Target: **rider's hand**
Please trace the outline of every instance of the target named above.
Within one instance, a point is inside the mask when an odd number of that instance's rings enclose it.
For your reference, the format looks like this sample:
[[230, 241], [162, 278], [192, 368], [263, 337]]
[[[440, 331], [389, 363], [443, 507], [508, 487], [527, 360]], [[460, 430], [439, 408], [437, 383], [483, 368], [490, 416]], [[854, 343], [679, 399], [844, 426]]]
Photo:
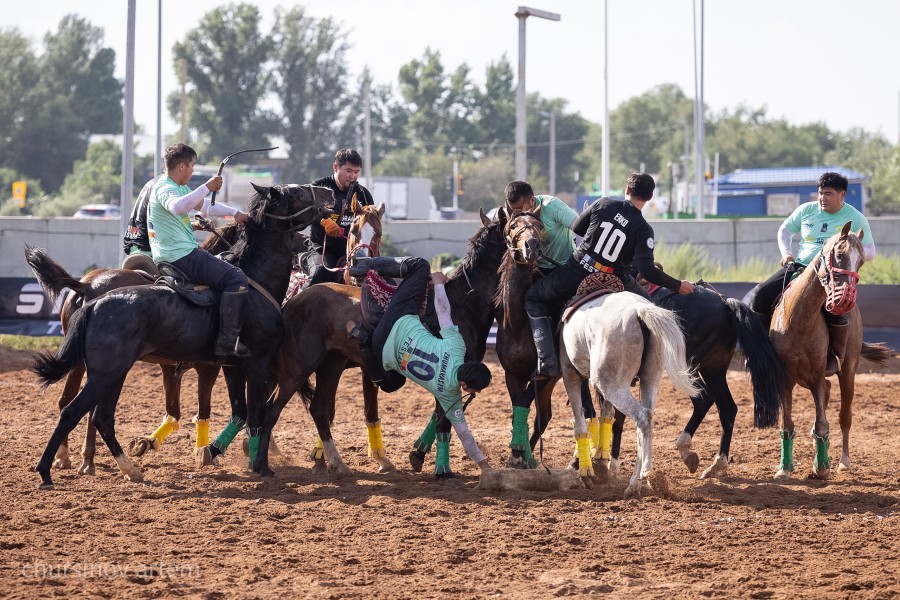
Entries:
[[211, 192], [216, 192], [222, 189], [223, 183], [223, 179], [219, 174], [210, 178], [206, 183], [207, 189]]
[[234, 221], [239, 224], [243, 224], [249, 221], [248, 215], [238, 210], [233, 216]]
[[790, 254], [786, 254], [781, 260], [781, 264], [780, 262], [781, 267], [784, 267], [791, 263], [795, 261], [794, 257]]
[[689, 281], [683, 280], [681, 282], [679, 290], [678, 289], [679, 294], [688, 294], [693, 293], [694, 287]]
[[334, 221], [328, 218], [323, 218], [320, 223], [324, 229], [327, 236], [332, 237], [341, 237], [343, 234], [342, 230], [338, 224]]
[[487, 459], [483, 459], [483, 460], [478, 463], [477, 463], [481, 470], [483, 472], [491, 470], [491, 468], [489, 464]]
[[431, 278], [432, 282], [436, 285], [442, 284], [446, 284], [450, 279], [441, 271], [431, 272]]

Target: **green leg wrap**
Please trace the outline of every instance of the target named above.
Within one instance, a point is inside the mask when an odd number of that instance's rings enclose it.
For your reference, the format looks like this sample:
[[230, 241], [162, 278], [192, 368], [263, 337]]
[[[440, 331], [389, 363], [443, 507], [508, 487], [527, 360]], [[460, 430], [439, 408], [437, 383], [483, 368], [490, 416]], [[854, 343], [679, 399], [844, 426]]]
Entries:
[[529, 440], [529, 435], [528, 416], [530, 411], [529, 407], [525, 407], [513, 406], [513, 425], [510, 449], [521, 452], [525, 463], [526, 468], [536, 468], [538, 465], [533, 455]]
[[211, 445], [215, 447], [223, 454], [234, 438], [244, 425], [244, 420], [236, 416], [232, 416], [229, 421], [225, 429], [218, 435], [216, 439]]
[[830, 469], [829, 450], [829, 437], [828, 435], [820, 437], [814, 435], [816, 453], [815, 462], [813, 466], [814, 470], [817, 471], [824, 469]]
[[434, 475], [447, 474], [451, 474], [452, 472], [449, 461], [450, 432], [445, 433], [437, 433], [436, 455]]
[[781, 461], [779, 466], [779, 470], [790, 472], [793, 472], [794, 468], [793, 461], [793, 443], [796, 432], [789, 432], [781, 431]]
[[414, 444], [414, 448], [424, 453], [430, 452], [434, 443], [436, 435], [437, 417], [433, 412], [426, 427]]
[[247, 432], [248, 436], [248, 447], [249, 459], [248, 468], [253, 470], [258, 454], [260, 440], [261, 428], [249, 429], [249, 427]]

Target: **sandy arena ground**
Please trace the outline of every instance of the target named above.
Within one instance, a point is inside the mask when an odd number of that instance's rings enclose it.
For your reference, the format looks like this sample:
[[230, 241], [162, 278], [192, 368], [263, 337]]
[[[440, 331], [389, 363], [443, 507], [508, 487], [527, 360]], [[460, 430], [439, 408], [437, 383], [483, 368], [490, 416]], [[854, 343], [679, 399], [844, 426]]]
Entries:
[[[656, 417], [654, 495], [624, 501], [623, 494], [634, 455], [634, 429], [626, 425], [621, 478], [590, 491], [490, 493], [477, 489], [477, 470], [454, 439], [450, 461], [460, 477], [455, 483], [437, 482], [430, 473], [433, 454], [422, 474], [410, 470], [406, 454], [427, 418], [433, 402], [412, 385], [382, 399], [384, 442], [398, 471], [382, 475], [367, 455], [358, 372], [348, 372], [339, 392], [334, 436], [355, 479], [314, 474], [307, 458], [315, 428], [298, 398], [291, 402], [275, 432], [283, 456], [273, 459], [278, 477], [264, 482], [248, 471], [238, 443], [229, 450], [225, 466], [196, 470], [193, 458], [195, 375], [186, 374], [182, 426], [158, 451], [136, 461], [146, 477], [143, 484], [124, 481], [105, 447], [98, 451], [96, 476], [78, 476], [76, 469], [54, 472], [56, 491], [39, 491], [33, 469], [55, 424], [59, 383], [42, 394], [32, 373], [24, 369], [26, 354], [0, 348], [0, 385], [7, 465], [0, 473], [0, 598], [60, 597], [319, 598], [541, 598], [605, 593], [620, 598], [892, 598], [900, 596], [900, 435], [900, 378], [897, 358], [886, 369], [858, 376], [852, 437], [853, 472], [837, 472], [828, 483], [806, 478], [815, 451], [807, 433], [813, 421], [812, 399], [805, 390], [795, 390], [797, 476], [786, 484], [772, 481], [781, 450], [776, 430], [752, 430], [749, 382], [743, 372], [732, 372], [729, 383], [740, 408], [728, 475], [704, 481], [686, 471], [673, 444], [690, 414], [690, 402], [664, 381]], [[164, 414], [159, 369], [140, 363], [129, 376], [117, 412], [120, 443], [151, 432]], [[493, 362], [494, 384], [470, 405], [468, 421], [493, 466], [502, 466], [508, 454], [510, 407], [499, 366]], [[554, 398], [555, 417], [545, 438], [544, 465], [564, 468], [573, 450], [570, 413], [559, 385]], [[720, 425], [714, 408], [694, 439], [703, 471], [717, 452]], [[212, 436], [223, 428], [229, 411], [222, 379], [215, 388]], [[835, 396], [827, 412], [832, 428], [831, 459], [835, 467], [841, 449]], [[80, 425], [70, 446], [78, 450], [85, 427]]]

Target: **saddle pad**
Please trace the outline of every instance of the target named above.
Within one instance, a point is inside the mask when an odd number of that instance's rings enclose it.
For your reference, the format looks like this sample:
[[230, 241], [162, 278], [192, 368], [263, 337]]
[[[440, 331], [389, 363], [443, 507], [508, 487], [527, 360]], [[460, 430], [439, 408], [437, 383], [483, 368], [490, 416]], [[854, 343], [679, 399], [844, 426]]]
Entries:
[[361, 287], [360, 300], [361, 324], [368, 329], [373, 330], [383, 316], [386, 309], [398, 286], [380, 275], [374, 270], [369, 270]]
[[573, 312], [585, 303], [598, 297], [611, 293], [624, 291], [624, 287], [621, 281], [616, 275], [602, 272], [597, 272], [589, 275], [582, 281], [578, 288], [574, 297], [568, 301], [564, 310], [562, 317], [562, 323], [567, 322]]

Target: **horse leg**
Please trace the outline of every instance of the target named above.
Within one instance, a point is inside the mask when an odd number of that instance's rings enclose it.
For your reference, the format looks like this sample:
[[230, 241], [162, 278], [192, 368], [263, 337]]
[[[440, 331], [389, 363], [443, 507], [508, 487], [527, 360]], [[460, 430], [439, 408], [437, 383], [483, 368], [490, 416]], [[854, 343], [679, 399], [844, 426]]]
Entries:
[[338, 360], [336, 365], [333, 361], [324, 361], [316, 370], [316, 389], [309, 410], [323, 445], [328, 471], [339, 476], [352, 476], [352, 472], [342, 460], [332, 437], [330, 426], [334, 413], [335, 396], [344, 366]]
[[721, 372], [721, 376], [714, 374], [704, 378], [709, 386], [712, 397], [717, 406], [722, 431], [719, 452], [712, 464], [704, 470], [700, 477], [702, 479], [724, 475], [727, 469], [730, 453], [730, 445], [732, 440], [734, 425], [738, 409], [736, 404], [727, 385], [726, 374]]
[[151, 450], [158, 450], [160, 446], [171, 433], [180, 429], [180, 401], [181, 381], [184, 371], [181, 364], [173, 365], [160, 365], [163, 376], [163, 381], [166, 401], [166, 413], [160, 425], [153, 433], [146, 437], [133, 439], [129, 445], [129, 455], [133, 457], [139, 457]]
[[528, 434], [528, 418], [531, 404], [535, 396], [535, 382], [531, 380], [524, 382], [510, 374], [507, 378], [507, 388], [512, 400], [512, 432], [510, 444], [510, 455], [506, 463], [507, 468], [526, 469], [536, 468], [538, 464], [533, 454]]
[[[66, 377], [64, 388], [58, 400], [58, 407], [61, 412], [75, 397], [78, 393], [84, 376], [85, 370], [84, 364], [78, 364]], [[68, 450], [68, 435], [61, 442], [53, 464], [54, 468], [64, 469], [71, 468], [71, 462]], [[86, 453], [87, 443], [87, 437], [86, 439], [82, 454]]]
[[[612, 456], [612, 446], [614, 435], [616, 411], [614, 407], [604, 399], [599, 390], [595, 390], [596, 396], [600, 406], [600, 416], [592, 418], [597, 424], [597, 447], [592, 449], [592, 460], [598, 479], [601, 483], [607, 483], [611, 477], [614, 478], [618, 472], [618, 454], [620, 446], [622, 426], [624, 419], [624, 415], [620, 415], [622, 420], [618, 424], [618, 436], [615, 440], [615, 472], [612, 472], [613, 465]], [[588, 432], [592, 435], [592, 421], [588, 419]], [[593, 412], [593, 402], [590, 408]], [[588, 415], [587, 410], [584, 415]]]
[[576, 451], [578, 455], [578, 473], [587, 489], [593, 489], [595, 475], [590, 455], [590, 446], [588, 428], [582, 404], [582, 385], [585, 380], [584, 376], [573, 366], [567, 351], [560, 351], [561, 370], [563, 381], [568, 397], [573, 416], [574, 430], [574, 435], [576, 442]]
[[812, 466], [812, 475], [818, 479], [827, 480], [830, 476], [829, 441], [829, 426], [826, 413], [830, 395], [831, 382], [823, 377], [819, 386], [813, 386], [812, 390], [816, 411], [815, 422], [811, 432], [815, 446], [815, 456]]
[[378, 387], [363, 372], [362, 381], [364, 404], [364, 412], [368, 436], [368, 455], [379, 464], [379, 473], [395, 471], [396, 467], [386, 456], [382, 435], [381, 422], [378, 412]]
[[124, 375], [117, 380], [102, 386], [101, 391], [100, 401], [94, 411], [92, 419], [98, 431], [105, 442], [125, 478], [133, 482], [143, 482], [143, 475], [132, 463], [117, 440], [115, 434], [115, 410], [125, 379]]
[[691, 417], [676, 441], [676, 447], [684, 464], [688, 467], [690, 473], [695, 473], [699, 466], [700, 460], [698, 454], [692, 450], [692, 439], [713, 403], [707, 384], [702, 378], [698, 378], [697, 384], [701, 392], [691, 398], [693, 408]]
[[430, 452], [435, 441], [436, 436], [438, 416], [437, 411], [433, 411], [431, 415], [428, 423], [423, 431], [413, 445], [413, 449], [409, 454], [409, 461], [414, 472], [421, 472], [424, 465], [426, 454]]
[[839, 416], [839, 421], [842, 433], [842, 446], [841, 457], [838, 469], [840, 471], [852, 471], [852, 466], [849, 453], [849, 438], [852, 421], [852, 406], [855, 390], [855, 374], [857, 365], [852, 363], [850, 360], [845, 360], [839, 379], [841, 402]]
[[226, 426], [213, 442], [197, 453], [197, 464], [198, 468], [209, 465], [215, 465], [219, 463], [218, 457], [223, 455], [234, 438], [246, 424], [247, 420], [246, 380], [242, 371], [233, 367], [225, 367], [223, 370], [228, 390], [231, 407], [231, 416]]
[[452, 425], [439, 403], [435, 399], [435, 414], [437, 415], [436, 442], [435, 461], [434, 474], [437, 479], [452, 479], [456, 476], [452, 471], [449, 460], [450, 452], [451, 429]]
[[553, 388], [556, 382], [556, 379], [547, 379], [538, 381], [536, 404], [537, 409], [536, 412], [533, 431], [530, 440], [530, 444], [532, 451], [537, 448], [546, 429], [552, 417], [552, 405], [551, 400]]
[[[581, 385], [580, 398], [583, 414], [586, 420], [588, 432], [590, 455], [592, 461], [592, 465], [596, 468], [599, 461], [600, 447], [600, 423], [592, 400], [589, 381], [585, 379]], [[568, 467], [574, 470], [579, 470], [579, 451], [576, 443], [576, 447], [573, 453], [573, 460]]]
[[93, 419], [93, 412], [87, 420], [87, 426], [83, 445], [81, 450], [82, 458], [82, 462], [78, 470], [79, 475], [95, 475], [96, 438], [97, 432]]
[[192, 419], [196, 426], [195, 456], [209, 445], [209, 423], [211, 415], [211, 395], [220, 370], [219, 366], [201, 365], [193, 365], [198, 377], [198, 414]]
[[777, 480], [785, 480], [790, 478], [794, 470], [793, 455], [793, 447], [794, 439], [796, 434], [795, 427], [792, 417], [792, 392], [794, 384], [793, 381], [789, 381], [787, 376], [781, 391], [782, 413], [782, 428], [780, 433], [781, 443], [781, 457], [779, 466], [774, 477]]
[[97, 391], [97, 385], [88, 381], [84, 388], [61, 410], [58, 422], [35, 469], [41, 477], [40, 490], [52, 490], [54, 486], [50, 473], [53, 461], [59, 447], [83, 417], [94, 409], [98, 404], [102, 396]]
[[[637, 454], [634, 471], [625, 492], [626, 497], [639, 495], [652, 467], [652, 409], [641, 404], [632, 396], [628, 381], [613, 387], [612, 382], [608, 382], [605, 389], [601, 388], [605, 398], [620, 411], [633, 420], [637, 428]], [[654, 401], [658, 382], [655, 386], [650, 383], [652, 378], [641, 375], [641, 397], [647, 402]]]

